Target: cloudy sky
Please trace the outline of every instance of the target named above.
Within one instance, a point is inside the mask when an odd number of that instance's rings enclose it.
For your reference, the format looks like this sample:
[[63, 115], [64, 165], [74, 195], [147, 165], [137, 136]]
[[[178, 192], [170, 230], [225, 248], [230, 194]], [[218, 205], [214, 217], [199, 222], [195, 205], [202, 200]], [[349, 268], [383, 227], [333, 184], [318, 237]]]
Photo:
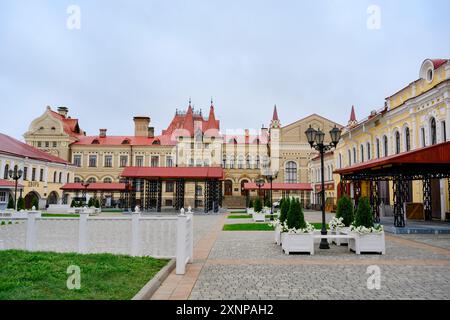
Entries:
[[[21, 139], [31, 120], [43, 113], [47, 105], [69, 107], [71, 116], [79, 118], [81, 126], [90, 134], [97, 134], [99, 127], [107, 127], [109, 134], [133, 134], [133, 115], [149, 115], [158, 133], [168, 125], [176, 109], [186, 109], [190, 96], [196, 109], [208, 110], [210, 98], [213, 97], [222, 129], [252, 128], [256, 129], [269, 122], [274, 104], [277, 104], [282, 124], [288, 124], [311, 113], [317, 113], [343, 124], [347, 122], [351, 106], [355, 104], [357, 117], [362, 118], [372, 110], [383, 106], [385, 98], [417, 78], [421, 62], [427, 58], [450, 58], [450, 32], [450, 1], [372, 0], [323, 1], [205, 0], [87, 1], [0, 0], [0, 86], [1, 132]], [[76, 5], [81, 14], [80, 29], [69, 29], [67, 23], [74, 28], [74, 11], [67, 12], [70, 5]], [[380, 14], [373, 13], [371, 5], [376, 5]]]

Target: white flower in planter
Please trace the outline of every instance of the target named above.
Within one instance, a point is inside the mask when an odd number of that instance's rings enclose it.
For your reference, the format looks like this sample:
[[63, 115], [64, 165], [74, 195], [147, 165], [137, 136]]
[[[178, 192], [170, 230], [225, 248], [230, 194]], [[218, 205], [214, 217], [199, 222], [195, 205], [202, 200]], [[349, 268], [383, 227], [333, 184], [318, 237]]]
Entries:
[[385, 230], [384, 229], [382, 225], [377, 225], [373, 227], [369, 227], [369, 228], [362, 226], [357, 227], [352, 224], [351, 226], [350, 224], [350, 231], [359, 233], [360, 234], [377, 233], [381, 233]]
[[343, 217], [338, 218], [334, 217], [330, 220], [329, 224], [329, 228], [332, 230], [336, 230], [340, 228], [344, 228], [345, 226], [345, 224], [343, 222]]
[[313, 225], [308, 222], [305, 222], [307, 227], [298, 229], [294, 228], [290, 228], [289, 230], [286, 225], [287, 231], [288, 233], [293, 234], [298, 234], [309, 233], [314, 232], [315, 228]]

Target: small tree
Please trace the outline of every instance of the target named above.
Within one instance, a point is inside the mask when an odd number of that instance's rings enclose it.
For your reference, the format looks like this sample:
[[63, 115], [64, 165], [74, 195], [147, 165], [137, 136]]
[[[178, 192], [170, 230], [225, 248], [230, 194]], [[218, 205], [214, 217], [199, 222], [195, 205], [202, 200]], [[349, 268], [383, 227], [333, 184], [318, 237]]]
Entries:
[[14, 209], [14, 201], [12, 197], [10, 195], [9, 198], [7, 208], [10, 209]]
[[93, 207], [94, 205], [94, 198], [90, 198], [87, 205], [89, 207]]
[[73, 207], [73, 208], [77, 207], [77, 203], [76, 200], [72, 199], [71, 203], [71, 207]]
[[371, 208], [369, 199], [366, 197], [361, 197], [358, 202], [358, 207], [356, 211], [356, 214], [354, 224], [356, 227], [363, 226], [367, 228], [373, 227], [374, 225], [372, 208]]
[[280, 211], [280, 215], [279, 219], [282, 224], [285, 220], [286, 221], [288, 213], [290, 206], [290, 202], [291, 204], [290, 198], [284, 198], [282, 201]]
[[287, 216], [287, 224], [288, 228], [290, 228], [301, 229], [306, 228], [306, 223], [304, 217], [303, 210], [298, 199], [292, 199], [290, 205], [289, 210]]
[[97, 208], [100, 208], [100, 202], [98, 198], [95, 198], [94, 202], [94, 206]]
[[26, 209], [25, 208], [25, 202], [23, 197], [19, 197], [19, 199], [17, 201], [17, 209], [18, 211]]
[[249, 201], [248, 207], [251, 208], [252, 208], [254, 204], [253, 205], [253, 201], [251, 198]]
[[269, 197], [266, 197], [264, 204], [265, 207], [271, 207], [271, 202]]
[[254, 202], [254, 210], [257, 214], [258, 213], [262, 211], [262, 203], [260, 199], [258, 198], [256, 198]]
[[31, 208], [30, 208], [31, 210], [34, 206], [37, 211], [39, 208], [39, 202], [37, 198], [35, 197], [33, 197], [31, 203]]
[[337, 205], [336, 218], [343, 218], [343, 222], [346, 227], [350, 226], [354, 219], [354, 215], [353, 206], [351, 199], [346, 195], [343, 195], [338, 201]]

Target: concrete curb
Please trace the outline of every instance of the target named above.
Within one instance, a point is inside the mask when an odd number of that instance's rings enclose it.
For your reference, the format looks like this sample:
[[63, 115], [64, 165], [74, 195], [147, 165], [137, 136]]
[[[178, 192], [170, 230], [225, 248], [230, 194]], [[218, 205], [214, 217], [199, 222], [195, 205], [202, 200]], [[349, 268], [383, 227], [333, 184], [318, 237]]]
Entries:
[[166, 266], [161, 269], [134, 297], [130, 300], [149, 300], [164, 281], [175, 268], [176, 264], [176, 259], [171, 259]]

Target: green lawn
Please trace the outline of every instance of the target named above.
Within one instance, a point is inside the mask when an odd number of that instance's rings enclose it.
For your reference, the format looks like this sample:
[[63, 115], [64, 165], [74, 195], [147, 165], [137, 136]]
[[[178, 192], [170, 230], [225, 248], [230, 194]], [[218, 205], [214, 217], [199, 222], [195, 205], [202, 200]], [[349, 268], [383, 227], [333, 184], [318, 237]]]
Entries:
[[[70, 253], [31, 252], [14, 250], [0, 251], [0, 300], [90, 300], [94, 299], [99, 300], [129, 300], [163, 267], [167, 264], [168, 260], [145, 257], [135, 257], [107, 254], [89, 254], [85, 255]], [[67, 280], [70, 275], [66, 273], [67, 268], [72, 265], [79, 266], [81, 271], [81, 288], [77, 290], [68, 290], [66, 284]]]
[[[272, 227], [268, 225], [270, 224], [266, 223], [244, 223], [240, 224], [225, 224], [223, 228], [223, 231], [272, 231], [275, 229]], [[316, 229], [320, 230], [321, 228], [321, 223], [312, 223]], [[329, 228], [328, 223], [325, 227]]]
[[252, 215], [244, 214], [246, 215], [240, 214], [242, 215], [230, 215], [229, 214], [228, 219], [251, 219], [252, 217]]
[[66, 214], [50, 213], [42, 213], [41, 216], [44, 217], [60, 217], [75, 218], [79, 217], [79, 214]]

